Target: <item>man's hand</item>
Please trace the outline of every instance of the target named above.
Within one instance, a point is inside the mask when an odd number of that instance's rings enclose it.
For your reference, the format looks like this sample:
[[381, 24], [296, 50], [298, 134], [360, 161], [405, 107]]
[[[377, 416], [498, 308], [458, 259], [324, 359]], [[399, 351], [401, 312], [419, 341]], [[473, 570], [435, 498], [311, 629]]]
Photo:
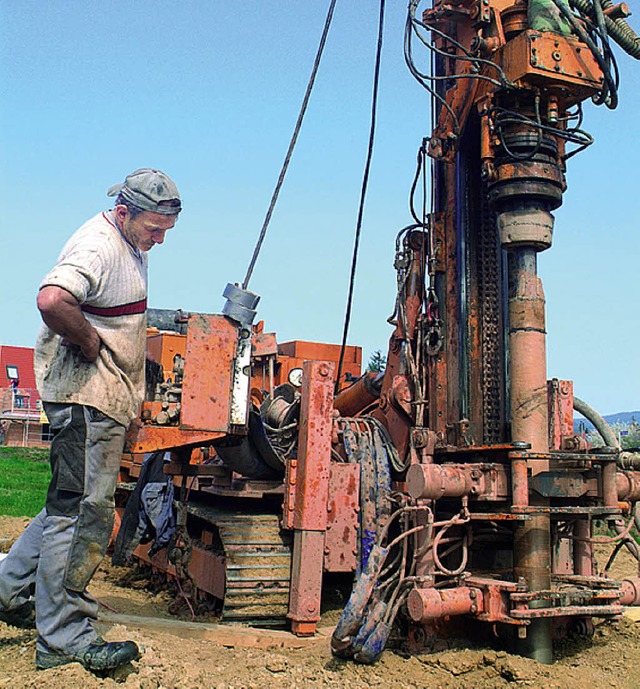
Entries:
[[92, 343], [88, 346], [82, 347], [72, 342], [67, 338], [63, 338], [61, 342], [63, 346], [78, 350], [82, 353], [83, 357], [90, 362], [93, 362], [97, 360], [101, 341], [100, 340], [96, 332], [96, 340], [95, 344]]
[[62, 345], [78, 347], [88, 361], [93, 362], [97, 360], [101, 341], [96, 331], [84, 316], [79, 303], [74, 296], [65, 290], [56, 286], [46, 286], [38, 293], [37, 306], [41, 313], [43, 320], [50, 329], [63, 338]]

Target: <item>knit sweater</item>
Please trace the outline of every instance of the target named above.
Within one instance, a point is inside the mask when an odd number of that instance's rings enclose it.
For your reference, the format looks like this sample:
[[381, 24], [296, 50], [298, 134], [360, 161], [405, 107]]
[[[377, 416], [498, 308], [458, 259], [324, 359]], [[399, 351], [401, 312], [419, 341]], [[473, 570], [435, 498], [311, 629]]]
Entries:
[[101, 213], [87, 221], [66, 243], [55, 266], [44, 278], [40, 287], [57, 286], [71, 293], [79, 303], [86, 318], [95, 329], [101, 341], [98, 359], [94, 362], [88, 362], [77, 347], [62, 345], [62, 338], [43, 325], [37, 339], [34, 364], [38, 389], [44, 401], [58, 403], [75, 403], [94, 407], [126, 427], [137, 415], [144, 393], [144, 372], [146, 337], [147, 255], [129, 244], [116, 227], [111, 213]]

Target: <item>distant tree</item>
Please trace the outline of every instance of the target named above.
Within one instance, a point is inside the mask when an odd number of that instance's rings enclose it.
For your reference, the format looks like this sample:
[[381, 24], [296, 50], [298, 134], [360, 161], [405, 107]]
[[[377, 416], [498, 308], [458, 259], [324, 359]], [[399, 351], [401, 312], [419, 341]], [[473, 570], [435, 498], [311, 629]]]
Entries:
[[640, 425], [633, 416], [631, 422], [627, 428], [627, 434], [620, 437], [622, 449], [634, 449], [640, 447]]
[[366, 369], [367, 372], [381, 372], [385, 370], [386, 366], [386, 356], [383, 355], [381, 350], [375, 350], [371, 355], [368, 363]]
[[[631, 449], [640, 447], [640, 423], [639, 425], [633, 416], [630, 423], [624, 422], [615, 422], [610, 425], [612, 431], [619, 440], [622, 450]], [[593, 448], [604, 446], [604, 442], [598, 432], [594, 429], [587, 433], [587, 439]]]

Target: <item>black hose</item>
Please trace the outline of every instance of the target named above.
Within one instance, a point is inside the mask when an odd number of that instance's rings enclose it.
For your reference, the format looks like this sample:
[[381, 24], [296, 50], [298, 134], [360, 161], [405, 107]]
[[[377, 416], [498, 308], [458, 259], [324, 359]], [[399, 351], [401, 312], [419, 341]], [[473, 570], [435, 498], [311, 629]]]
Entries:
[[559, 0], [551, 0], [570, 23], [575, 34], [580, 40], [588, 46], [597, 62], [603, 74], [605, 81], [603, 87], [604, 92], [602, 98], [597, 100], [597, 103], [605, 102], [610, 109], [615, 109], [618, 103], [617, 88], [608, 65], [605, 58], [587, 32], [579, 22], [577, 17]]
[[[640, 37], [628, 24], [622, 17], [614, 20], [605, 14], [604, 19], [608, 34], [630, 55], [636, 59], [640, 59]], [[581, 13], [595, 20], [595, 10], [589, 0], [570, 0], [570, 5]], [[603, 5], [605, 8], [611, 6], [611, 2], [604, 0]]]

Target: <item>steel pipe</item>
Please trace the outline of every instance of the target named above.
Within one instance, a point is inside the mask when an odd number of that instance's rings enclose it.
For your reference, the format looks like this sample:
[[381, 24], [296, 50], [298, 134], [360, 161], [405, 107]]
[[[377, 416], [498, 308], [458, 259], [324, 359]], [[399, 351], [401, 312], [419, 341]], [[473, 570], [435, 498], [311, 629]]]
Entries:
[[436, 619], [441, 619], [446, 616], [482, 613], [484, 608], [482, 590], [471, 587], [462, 586], [452, 589], [416, 588], [410, 592], [407, 601], [407, 606], [410, 617], [414, 622], [423, 623]]

